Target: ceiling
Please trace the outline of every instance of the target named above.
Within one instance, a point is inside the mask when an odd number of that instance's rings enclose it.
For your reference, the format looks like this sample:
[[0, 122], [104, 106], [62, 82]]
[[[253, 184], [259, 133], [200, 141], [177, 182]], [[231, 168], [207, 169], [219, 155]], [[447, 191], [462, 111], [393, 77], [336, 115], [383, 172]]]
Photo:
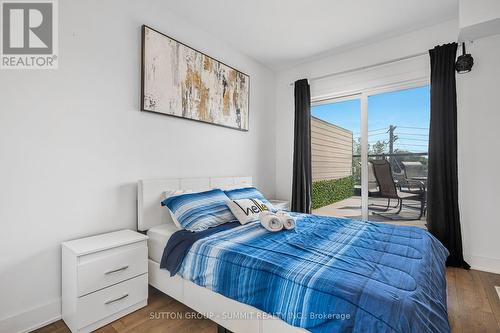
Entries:
[[173, 12], [193, 24], [225, 41], [236, 49], [275, 70], [283, 69], [304, 61], [309, 58], [337, 52], [366, 43], [394, 36], [458, 17], [458, 0], [170, 0], [168, 6]]

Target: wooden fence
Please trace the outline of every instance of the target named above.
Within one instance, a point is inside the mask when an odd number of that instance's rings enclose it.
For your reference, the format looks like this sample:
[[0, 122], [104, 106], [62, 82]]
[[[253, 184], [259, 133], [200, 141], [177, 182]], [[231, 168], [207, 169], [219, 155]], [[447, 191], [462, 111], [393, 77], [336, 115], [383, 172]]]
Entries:
[[345, 129], [329, 123], [315, 117], [311, 117], [312, 172], [313, 181], [337, 179], [352, 176], [353, 135], [351, 131]]

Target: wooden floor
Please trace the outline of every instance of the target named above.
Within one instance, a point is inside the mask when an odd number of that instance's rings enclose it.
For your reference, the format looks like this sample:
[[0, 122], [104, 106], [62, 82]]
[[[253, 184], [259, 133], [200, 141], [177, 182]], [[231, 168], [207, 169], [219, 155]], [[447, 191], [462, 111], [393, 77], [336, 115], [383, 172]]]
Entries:
[[500, 300], [494, 286], [500, 286], [500, 275], [473, 270], [467, 271], [462, 269], [448, 268], [446, 275], [447, 279], [448, 309], [450, 324], [453, 332], [462, 332], [466, 333], [473, 332], [500, 332]]
[[[95, 333], [175, 333], [217, 333], [217, 325], [213, 322], [207, 319], [186, 319], [185, 317], [196, 314], [193, 310], [152, 287], [149, 287], [149, 297], [147, 306], [134, 312], [95, 331]], [[69, 329], [61, 320], [35, 331], [37, 333], [70, 333]], [[174, 314], [180, 317], [172, 319], [166, 318]]]
[[[448, 268], [446, 273], [448, 298], [448, 309], [450, 324], [454, 333], [469, 333], [476, 332], [481, 333], [500, 332], [500, 300], [494, 286], [500, 286], [500, 275], [472, 270], [468, 271], [462, 269]], [[217, 333], [216, 324], [207, 319], [189, 319], [183, 318], [169, 319], [165, 317], [170, 313], [178, 313], [185, 317], [193, 314], [192, 310], [155, 289], [150, 286], [149, 302], [148, 306], [118, 320], [96, 331], [100, 333], [119, 333], [123, 332], [146, 333], [180, 333], [184, 332], [195, 333]], [[70, 332], [62, 320], [35, 331], [39, 333], [63, 333]]]

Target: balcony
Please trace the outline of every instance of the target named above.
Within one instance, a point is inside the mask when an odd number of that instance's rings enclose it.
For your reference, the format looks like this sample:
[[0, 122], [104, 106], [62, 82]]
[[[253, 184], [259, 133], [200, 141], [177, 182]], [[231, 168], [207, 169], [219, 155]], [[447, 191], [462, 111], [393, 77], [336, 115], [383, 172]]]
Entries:
[[[409, 180], [413, 185], [420, 186], [426, 192], [427, 174], [427, 152], [423, 153], [404, 153], [382, 154], [372, 154], [368, 155], [369, 160], [379, 160], [384, 159], [389, 162], [393, 180], [397, 191], [397, 195], [404, 199], [400, 211], [396, 200], [391, 199], [388, 211], [384, 211], [388, 203], [388, 198], [381, 198], [378, 183], [371, 163], [369, 163], [368, 176], [368, 187], [369, 195], [368, 202], [369, 220], [393, 224], [414, 226], [425, 228], [426, 220], [425, 214], [419, 218], [420, 200], [414, 200], [415, 195], [408, 192], [407, 184]], [[352, 155], [352, 175], [342, 179], [352, 178], [351, 182], [346, 182], [341, 179], [324, 181], [322, 186], [329, 186], [338, 188], [326, 188], [326, 191], [337, 191], [347, 193], [337, 201], [323, 206], [317, 203], [313, 206], [313, 214], [332, 216], [339, 216], [357, 219], [361, 219], [361, 170], [360, 155]], [[315, 203], [314, 190], [319, 185], [315, 184], [313, 188], [313, 204]], [[339, 187], [345, 187], [340, 191]]]

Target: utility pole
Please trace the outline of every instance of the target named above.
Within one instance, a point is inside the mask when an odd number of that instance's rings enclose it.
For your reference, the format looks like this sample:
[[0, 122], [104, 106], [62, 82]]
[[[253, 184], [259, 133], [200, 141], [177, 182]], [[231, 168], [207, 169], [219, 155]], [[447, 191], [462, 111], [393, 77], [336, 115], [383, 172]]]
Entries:
[[393, 164], [394, 142], [398, 139], [397, 135], [394, 135], [394, 132], [397, 127], [397, 126], [390, 125], [389, 130], [386, 132], [389, 133], [389, 160], [391, 165]]

